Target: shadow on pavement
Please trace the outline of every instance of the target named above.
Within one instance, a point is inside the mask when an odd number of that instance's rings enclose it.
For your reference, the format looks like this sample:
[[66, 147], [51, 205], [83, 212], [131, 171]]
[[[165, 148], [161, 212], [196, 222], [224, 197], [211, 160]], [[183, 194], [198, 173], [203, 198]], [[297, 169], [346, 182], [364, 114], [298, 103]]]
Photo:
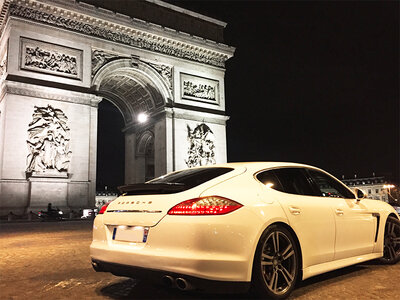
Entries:
[[151, 281], [141, 281], [134, 279], [126, 279], [126, 278], [118, 282], [105, 286], [98, 291], [98, 294], [114, 299], [250, 299], [255, 297], [247, 293], [248, 294], [212, 294], [195, 291], [181, 291], [177, 289], [169, 288]]
[[[106, 296], [112, 299], [255, 299], [255, 296], [249, 292], [244, 294], [227, 294], [214, 294], [197, 291], [185, 292], [177, 289], [169, 288], [155, 282], [149, 281], [141, 281], [133, 279], [129, 279], [121, 277], [121, 281], [103, 287], [96, 292], [101, 295]], [[294, 299], [298, 297], [314, 294], [314, 292], [323, 286], [333, 282], [338, 283], [345, 281], [352, 280], [353, 278], [373, 271], [375, 265], [379, 265], [378, 260], [373, 261], [336, 270], [309, 278], [299, 283], [289, 299]]]

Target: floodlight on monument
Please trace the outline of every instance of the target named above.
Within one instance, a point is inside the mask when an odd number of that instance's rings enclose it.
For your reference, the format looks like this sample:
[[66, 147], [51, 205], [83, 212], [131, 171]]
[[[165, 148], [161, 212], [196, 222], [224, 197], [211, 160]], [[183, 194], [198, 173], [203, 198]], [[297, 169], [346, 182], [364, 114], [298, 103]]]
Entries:
[[139, 123], [143, 123], [147, 121], [148, 119], [148, 115], [144, 113], [140, 113], [139, 115], [138, 113], [137, 119]]

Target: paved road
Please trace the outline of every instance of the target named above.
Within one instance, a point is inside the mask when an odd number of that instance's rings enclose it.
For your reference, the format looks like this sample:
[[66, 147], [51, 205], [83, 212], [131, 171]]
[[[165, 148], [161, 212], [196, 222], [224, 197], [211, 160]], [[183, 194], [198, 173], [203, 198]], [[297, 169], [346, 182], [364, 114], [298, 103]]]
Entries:
[[[148, 283], [125, 278], [119, 278], [107, 273], [97, 273], [92, 270], [89, 258], [89, 247], [91, 240], [91, 229], [92, 223], [88, 221], [68, 221], [70, 222], [7, 224], [0, 224], [0, 299], [177, 299], [246, 299], [253, 298], [251, 294], [233, 295], [226, 294], [222, 295], [204, 294], [194, 292], [185, 293]], [[290, 299], [400, 299], [400, 263], [394, 266], [384, 266], [371, 262], [371, 263], [353, 266], [308, 279], [295, 290]]]

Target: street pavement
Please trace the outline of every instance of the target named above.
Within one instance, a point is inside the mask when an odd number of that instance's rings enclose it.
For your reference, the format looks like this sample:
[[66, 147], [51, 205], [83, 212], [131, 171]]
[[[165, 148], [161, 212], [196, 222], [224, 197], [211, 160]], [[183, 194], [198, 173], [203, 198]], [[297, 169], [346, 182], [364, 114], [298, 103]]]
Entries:
[[[116, 277], [107, 273], [97, 273], [91, 268], [89, 253], [91, 238], [92, 221], [81, 221], [14, 223], [0, 223], [0, 299], [156, 299], [246, 299], [255, 298], [250, 293], [237, 295], [223, 294], [208, 294], [196, 292], [183, 292], [173, 289], [169, 289], [157, 284], [121, 277]], [[400, 299], [400, 264], [389, 266], [382, 266], [375, 261], [342, 269], [311, 278], [299, 284], [289, 299]]]

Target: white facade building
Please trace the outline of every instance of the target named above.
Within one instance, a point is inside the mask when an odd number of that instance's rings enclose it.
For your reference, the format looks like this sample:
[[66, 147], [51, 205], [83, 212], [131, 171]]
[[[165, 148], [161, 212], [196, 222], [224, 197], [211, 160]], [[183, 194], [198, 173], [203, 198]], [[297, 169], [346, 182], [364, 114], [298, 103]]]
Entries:
[[359, 188], [368, 197], [366, 198], [380, 200], [385, 202], [389, 202], [388, 189], [384, 187], [387, 183], [384, 177], [372, 177], [368, 178], [345, 179], [341, 181], [351, 188]]
[[[175, 170], [197, 165], [226, 162], [226, 127], [224, 81], [226, 60], [233, 56], [234, 48], [222, 44], [222, 34], [226, 23], [156, 0], [132, 1], [132, 12], [142, 12], [143, 19], [72, 0], [6, 0], [1, 2], [0, 27], [0, 216], [10, 213], [21, 214], [46, 207], [49, 202], [64, 210], [95, 206], [97, 119], [97, 104], [104, 99], [113, 103], [122, 114], [125, 124], [125, 183], [134, 183]], [[141, 123], [136, 119], [141, 113], [148, 116], [147, 122]], [[160, 24], [156, 24], [154, 16], [160, 16]]]

